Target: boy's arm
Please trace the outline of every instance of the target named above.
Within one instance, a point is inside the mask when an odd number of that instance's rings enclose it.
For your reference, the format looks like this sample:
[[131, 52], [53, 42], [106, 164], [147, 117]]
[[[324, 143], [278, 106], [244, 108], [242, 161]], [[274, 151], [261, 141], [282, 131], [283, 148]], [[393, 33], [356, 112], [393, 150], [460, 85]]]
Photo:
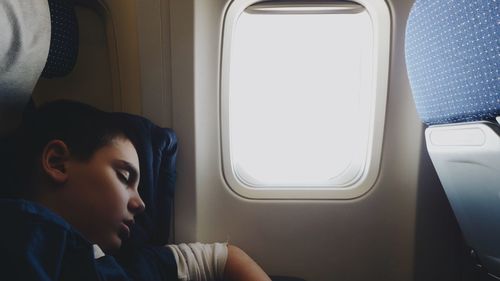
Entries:
[[182, 243], [177, 245], [167, 245], [173, 255], [177, 265], [177, 274], [178, 280], [185, 281], [217, 280], [232, 281], [271, 281], [261, 268], [244, 252], [236, 246], [229, 245], [225, 243], [215, 243], [211, 244], [193, 243], [188, 244]]
[[271, 281], [271, 280], [255, 261], [254, 261], [243, 251], [236, 246], [228, 245], [228, 255], [225, 267], [224, 274], [224, 280], [227, 281]]

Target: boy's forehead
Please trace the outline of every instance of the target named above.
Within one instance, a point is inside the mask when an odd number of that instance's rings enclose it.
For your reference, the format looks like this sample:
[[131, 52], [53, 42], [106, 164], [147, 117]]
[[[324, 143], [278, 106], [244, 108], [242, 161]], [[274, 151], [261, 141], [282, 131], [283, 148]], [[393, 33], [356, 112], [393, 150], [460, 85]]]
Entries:
[[108, 146], [109, 150], [107, 151], [112, 154], [111, 156], [121, 161], [129, 163], [132, 167], [139, 171], [139, 161], [137, 152], [134, 146], [129, 139], [122, 138], [115, 138]]

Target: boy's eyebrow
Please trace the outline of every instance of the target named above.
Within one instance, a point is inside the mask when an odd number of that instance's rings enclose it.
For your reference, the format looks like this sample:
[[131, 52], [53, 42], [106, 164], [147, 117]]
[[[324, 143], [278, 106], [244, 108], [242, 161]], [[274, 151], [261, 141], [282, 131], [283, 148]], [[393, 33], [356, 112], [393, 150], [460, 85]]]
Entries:
[[123, 169], [127, 170], [130, 174], [129, 181], [134, 183], [137, 181], [139, 174], [138, 167], [137, 169], [134, 165], [127, 161], [118, 159], [118, 160], [113, 161], [118, 165], [119, 165], [121, 169]]

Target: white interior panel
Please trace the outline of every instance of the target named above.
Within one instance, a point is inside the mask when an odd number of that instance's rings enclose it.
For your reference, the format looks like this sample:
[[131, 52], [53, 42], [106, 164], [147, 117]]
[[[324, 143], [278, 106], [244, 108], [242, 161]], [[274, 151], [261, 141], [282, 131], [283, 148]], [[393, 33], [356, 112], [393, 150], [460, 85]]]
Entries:
[[34, 92], [33, 97], [38, 104], [62, 98], [84, 102], [105, 110], [124, 111], [137, 114], [141, 112], [140, 74], [135, 3], [131, 1], [101, 0], [94, 5], [76, 7], [79, 29], [79, 53], [75, 67], [71, 73], [65, 77], [52, 79], [40, 79]]
[[79, 51], [77, 60], [74, 70], [67, 76], [62, 78], [46, 79], [41, 78], [37, 85], [34, 94], [35, 100], [39, 103], [60, 99], [70, 99], [92, 104], [104, 110], [113, 110], [113, 89], [111, 63], [105, 26], [99, 14], [89, 8], [77, 7], [77, 15], [79, 27]]
[[500, 139], [499, 135], [500, 129], [498, 124], [489, 122], [471, 122], [447, 125], [431, 126], [426, 129], [426, 139], [427, 147], [433, 163], [438, 173], [440, 180], [454, 210], [467, 243], [477, 254], [481, 262], [489, 272], [500, 277], [500, 247], [498, 243], [498, 238], [500, 234], [500, 206], [499, 202], [500, 196]]

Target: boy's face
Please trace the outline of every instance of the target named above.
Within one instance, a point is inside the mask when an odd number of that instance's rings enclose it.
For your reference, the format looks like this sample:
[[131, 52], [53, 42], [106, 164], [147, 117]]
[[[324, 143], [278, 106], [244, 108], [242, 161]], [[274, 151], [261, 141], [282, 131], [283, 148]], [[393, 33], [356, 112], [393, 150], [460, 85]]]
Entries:
[[71, 159], [67, 162], [66, 169], [67, 178], [60, 191], [64, 193], [64, 198], [68, 201], [61, 215], [91, 242], [97, 244], [105, 250], [111, 250], [119, 248], [123, 240], [128, 238], [130, 234], [130, 227], [136, 214], [143, 211], [145, 207], [143, 202], [138, 193], [139, 169], [139, 162], [136, 150], [131, 142], [124, 138], [115, 138], [111, 143], [97, 150], [88, 161], [80, 161]]

